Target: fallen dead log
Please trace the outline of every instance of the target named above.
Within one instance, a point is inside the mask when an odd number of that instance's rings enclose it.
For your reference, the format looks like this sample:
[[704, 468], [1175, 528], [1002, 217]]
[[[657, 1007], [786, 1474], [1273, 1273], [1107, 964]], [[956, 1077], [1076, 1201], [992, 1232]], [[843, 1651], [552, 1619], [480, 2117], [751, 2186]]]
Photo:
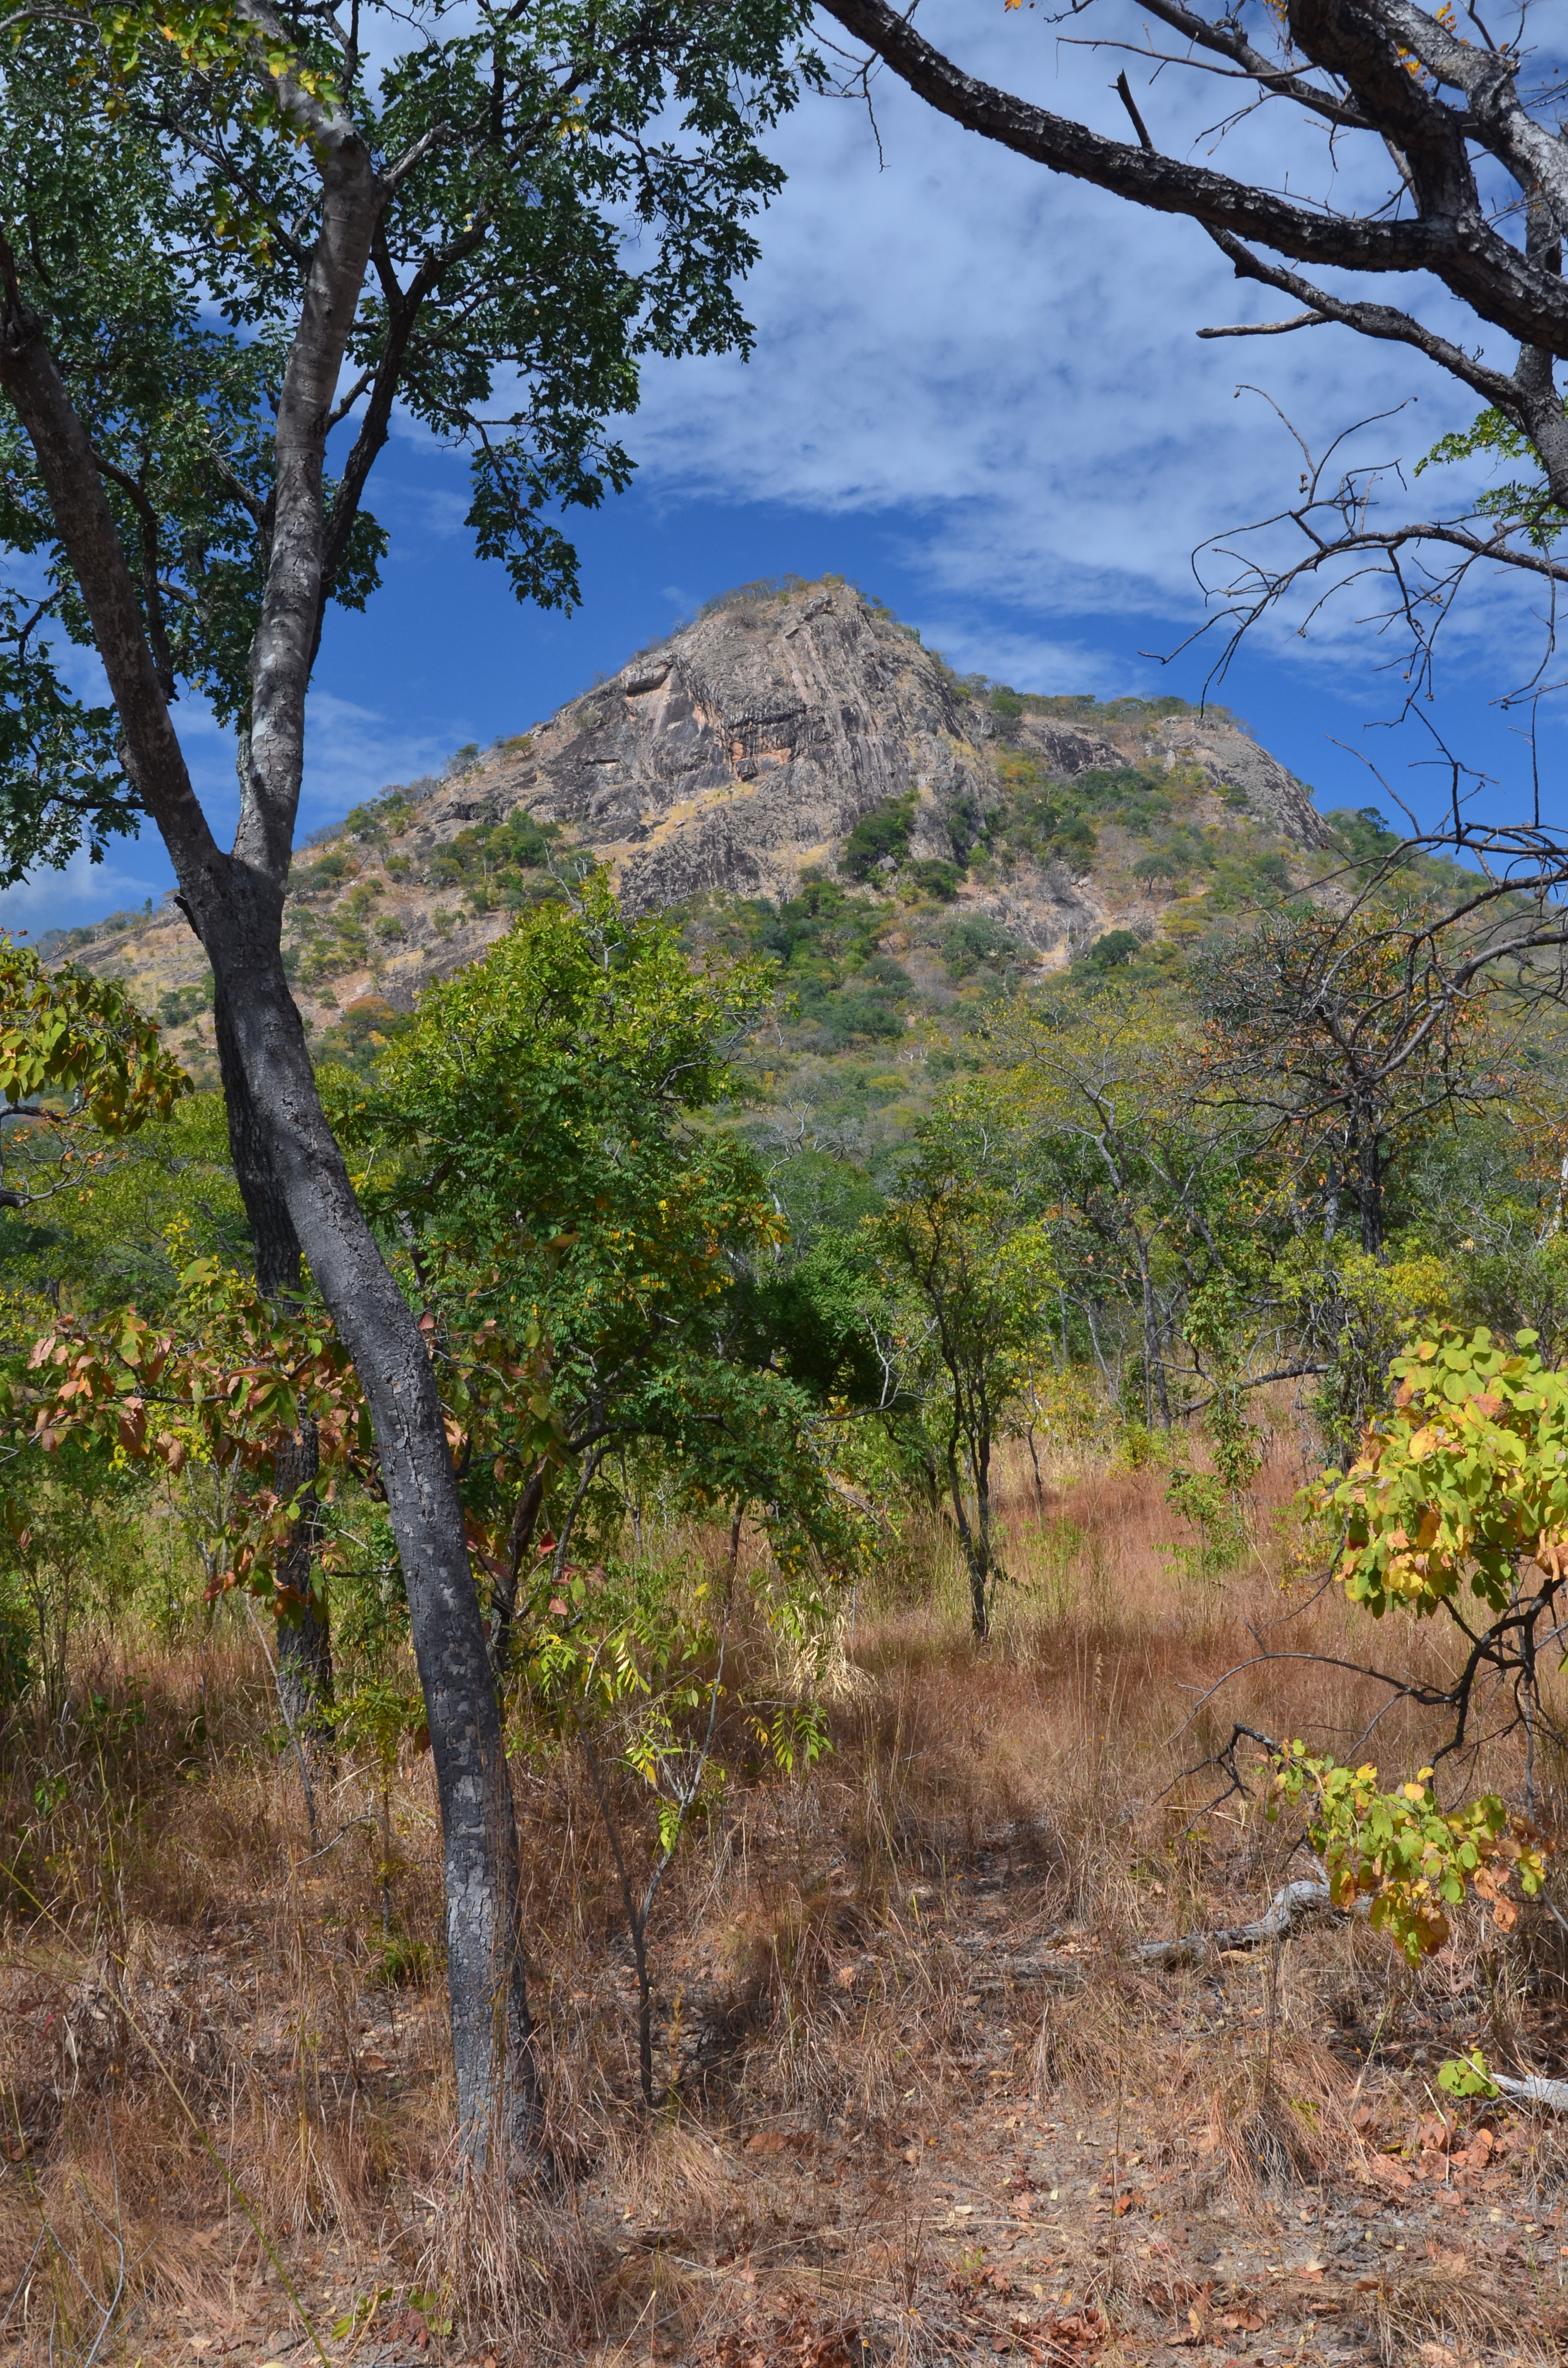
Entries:
[[[1247, 1924], [1131, 1943], [1120, 1954], [1135, 1963], [1157, 1968], [1176, 1968], [1288, 1940], [1306, 1921], [1324, 1913], [1338, 1918], [1369, 1913], [1369, 1902], [1358, 1901], [1347, 1910], [1335, 1907], [1325, 1881], [1304, 1879], [1289, 1883], [1277, 1893], [1262, 1917]], [[1059, 1950], [1047, 1946], [1032, 1952], [996, 1953], [976, 1971], [975, 1987], [983, 1989], [1028, 1980], [1079, 1979], [1104, 1964], [1103, 1950]], [[1534, 2075], [1517, 2078], [1493, 2071], [1488, 2077], [1505, 2098], [1568, 2113], [1568, 2082]], [[958, 1938], [956, 1945], [969, 1952], [981, 1953], [994, 1945], [980, 1938]]]
[[[1124, 1960], [1153, 1968], [1171, 1968], [1207, 1962], [1225, 1954], [1244, 1952], [1290, 1938], [1301, 1924], [1324, 1913], [1337, 1918], [1366, 1912], [1366, 1902], [1347, 1910], [1335, 1907], [1326, 1882], [1303, 1878], [1285, 1884], [1275, 1896], [1262, 1917], [1246, 1924], [1131, 1943], [1119, 1953]], [[1105, 1952], [1046, 1947], [992, 1955], [975, 1970], [980, 1987], [1032, 1980], [1077, 1980], [1104, 1964]], [[964, 1938], [956, 1945], [979, 1955], [995, 1945], [984, 1940]], [[1564, 2103], [1568, 2106], [1568, 2086], [1564, 2086]]]
[[1244, 1925], [1134, 1944], [1131, 1953], [1142, 1963], [1168, 1966], [1199, 1963], [1221, 1954], [1246, 1951], [1291, 1937], [1299, 1925], [1322, 1913], [1339, 1918], [1356, 1911], [1335, 1907], [1325, 1881], [1303, 1879], [1286, 1884], [1275, 1896], [1262, 1918]]
[[1506, 2096], [1523, 2102], [1540, 2103], [1558, 2112], [1568, 2112], [1568, 2082], [1531, 2075], [1520, 2080], [1493, 2071], [1490, 2076], [1495, 2087]]

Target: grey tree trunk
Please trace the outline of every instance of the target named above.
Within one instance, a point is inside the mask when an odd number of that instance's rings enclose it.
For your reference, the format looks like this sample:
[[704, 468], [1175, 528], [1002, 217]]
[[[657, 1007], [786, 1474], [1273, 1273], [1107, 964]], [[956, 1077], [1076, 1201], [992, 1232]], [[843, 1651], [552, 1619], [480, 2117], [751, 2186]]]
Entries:
[[463, 2148], [473, 2162], [509, 2144], [538, 2154], [543, 2111], [524, 1977], [516, 1823], [498, 1704], [433, 1372], [416, 1321], [376, 1247], [321, 1104], [301, 1024], [282, 968], [281, 921], [302, 765], [304, 702], [323, 599], [323, 459], [326, 423], [382, 197], [370, 160], [351, 125], [284, 76], [279, 97], [309, 123], [323, 177], [324, 215], [276, 416], [273, 532], [252, 664], [254, 692], [238, 830], [230, 854], [217, 846], [194, 792], [89, 441], [37, 318], [8, 283], [0, 304], [0, 378], [34, 450], [55, 523], [77, 580], [122, 728], [124, 767], [171, 855], [186, 909], [209, 955], [233, 1053], [224, 1083], [240, 1103], [234, 1123], [258, 1133], [267, 1174], [367, 1394], [407, 1596], [442, 1810], [451, 2032]]
[[[278, 1623], [276, 1670], [280, 1709], [290, 1734], [324, 1766], [332, 1763], [330, 1711], [334, 1696], [330, 1616], [324, 1588], [316, 1584], [312, 1569], [317, 1503], [313, 1484], [319, 1470], [319, 1437], [309, 1422], [274, 1459], [273, 1485], [279, 1497], [299, 1497], [299, 1517], [290, 1551], [278, 1577], [282, 1608]], [[301, 1248], [286, 1201], [273, 1172], [267, 1135], [250, 1097], [232, 1024], [227, 996], [214, 987], [214, 1023], [233, 1164], [249, 1222], [257, 1286], [266, 1299], [295, 1304], [301, 1280]]]
[[[267, 1149], [300, 1246], [352, 1358], [371, 1409], [387, 1501], [403, 1574], [442, 1808], [449, 1995], [460, 2115], [469, 2152], [483, 2157], [494, 2125], [530, 2152], [539, 2143], [543, 2113], [524, 1976], [515, 1816], [497, 1698], [434, 1374], [416, 1321], [371, 1237], [320, 1103], [304, 1036], [275, 944], [268, 950], [264, 925], [252, 932], [202, 935], [230, 1008], [237, 1063], [255, 1108], [270, 1115]], [[239, 895], [225, 898], [222, 920], [231, 928]]]
[[297, 1497], [299, 1515], [290, 1549], [278, 1577], [282, 1604], [278, 1623], [278, 1685], [282, 1713], [291, 1731], [324, 1766], [335, 1764], [331, 1712], [335, 1696], [329, 1604], [325, 1589], [314, 1575], [313, 1561], [318, 1502], [313, 1486], [319, 1468], [319, 1440], [314, 1423], [306, 1423], [291, 1443], [278, 1451], [274, 1459], [274, 1486], [280, 1497]]

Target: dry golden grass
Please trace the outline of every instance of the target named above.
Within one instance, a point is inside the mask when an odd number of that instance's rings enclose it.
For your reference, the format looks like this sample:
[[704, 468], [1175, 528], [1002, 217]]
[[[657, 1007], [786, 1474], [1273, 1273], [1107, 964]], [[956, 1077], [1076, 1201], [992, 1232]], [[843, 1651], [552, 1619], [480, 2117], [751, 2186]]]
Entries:
[[[413, 2361], [698, 2360], [710, 2368], [818, 2367], [998, 2354], [1063, 2363], [1245, 2360], [1555, 2360], [1559, 2210], [1568, 2133], [1466, 2107], [1437, 2120], [1436, 2064], [1463, 2042], [1548, 2072], [1568, 2070], [1568, 1994], [1556, 1925], [1532, 1913], [1510, 1947], [1467, 1919], [1444, 1954], [1415, 1975], [1361, 1926], [1318, 1927], [1284, 1949], [1171, 1975], [1138, 1966], [1128, 1942], [1258, 1914], [1288, 1871], [1294, 1837], [1210, 1764], [1237, 1722], [1405, 1770], [1431, 1748], [1433, 1725], [1344, 1662], [1440, 1668], [1439, 1632], [1366, 1620], [1289, 1569], [1299, 1442], [1283, 1426], [1257, 1487], [1250, 1555], [1239, 1573], [1200, 1582], [1181, 1566], [1161, 1474], [1084, 1462], [1049, 1473], [1042, 1504], [1021, 1455], [1003, 1497], [1007, 1580], [989, 1645], [976, 1648], [941, 1524], [911, 1524], [858, 1601], [827, 1758], [789, 1781], [762, 1768], [738, 1721], [722, 1738], [725, 1794], [673, 1869], [653, 1923], [662, 2105], [650, 2123], [637, 2111], [633, 1982], [604, 1826], [580, 1758], [520, 1731], [515, 1766], [558, 2179], [542, 2195], [456, 2182], [439, 1984], [385, 1980], [370, 1780], [347, 1763], [321, 1799], [325, 1852], [312, 1857], [297, 1777], [273, 1748], [266, 1668], [252, 1636], [224, 1630], [181, 1649], [86, 1647], [62, 1727], [6, 1735], [0, 2067], [6, 2132], [0, 2198], [0, 2362], [307, 2359]], [[406, 1759], [395, 1785], [395, 1914], [403, 1934], [433, 1944], [440, 1930], [438, 1837], [427, 1760]], [[1466, 1778], [1518, 1791], [1513, 1747], [1483, 1749]], [[1059, 1956], [1050, 1981], [1011, 1971], [1049, 1941]], [[771, 1647], [760, 1631], [739, 1647], [759, 1681]], [[1547, 1769], [1545, 1819], [1557, 1823], [1564, 1771]]]

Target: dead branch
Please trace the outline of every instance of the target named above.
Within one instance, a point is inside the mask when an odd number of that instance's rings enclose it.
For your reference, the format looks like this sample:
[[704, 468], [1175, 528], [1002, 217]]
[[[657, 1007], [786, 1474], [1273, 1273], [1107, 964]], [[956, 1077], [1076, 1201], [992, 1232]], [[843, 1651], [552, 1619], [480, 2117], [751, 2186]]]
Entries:
[[[1285, 1884], [1275, 1896], [1262, 1917], [1245, 1924], [1132, 1943], [1120, 1952], [1125, 1961], [1155, 1971], [1211, 1963], [1227, 1954], [1249, 1952], [1259, 1947], [1290, 1939], [1303, 1924], [1325, 1914], [1341, 1920], [1369, 1912], [1369, 1903], [1358, 1902], [1351, 1909], [1340, 1909], [1333, 1901], [1326, 1881], [1301, 1878]], [[967, 1952], [987, 1956], [974, 1981], [978, 1989], [1030, 1980], [1074, 1982], [1104, 1969], [1107, 1952], [1082, 1953], [1046, 1946], [1013, 1952], [996, 1951], [994, 1941], [960, 1937], [954, 1943]], [[1546, 2084], [1560, 2088], [1568, 2105], [1568, 2084]]]

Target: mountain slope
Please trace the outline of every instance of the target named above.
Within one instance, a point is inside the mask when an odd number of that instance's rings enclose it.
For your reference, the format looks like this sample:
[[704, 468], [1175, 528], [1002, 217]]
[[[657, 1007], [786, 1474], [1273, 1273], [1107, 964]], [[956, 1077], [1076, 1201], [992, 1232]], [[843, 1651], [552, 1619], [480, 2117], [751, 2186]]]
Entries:
[[[733, 593], [524, 735], [461, 755], [443, 780], [394, 787], [299, 852], [290, 883], [285, 949], [306, 1024], [333, 1035], [349, 1015], [409, 1008], [422, 983], [472, 960], [508, 925], [512, 912], [558, 889], [551, 874], [585, 853], [609, 863], [627, 905], [638, 910], [737, 899], [786, 903], [814, 874], [846, 871], [910, 942], [937, 941], [956, 916], [992, 934], [1012, 969], [1059, 966], [1111, 932], [1174, 949], [1215, 910], [1296, 894], [1338, 842], [1302, 786], [1222, 711], [1191, 712], [1182, 702], [1041, 698], [958, 677], [889, 612], [841, 579]], [[52, 948], [129, 981], [196, 1061], [210, 1047], [206, 959], [176, 906], [54, 937]]]

